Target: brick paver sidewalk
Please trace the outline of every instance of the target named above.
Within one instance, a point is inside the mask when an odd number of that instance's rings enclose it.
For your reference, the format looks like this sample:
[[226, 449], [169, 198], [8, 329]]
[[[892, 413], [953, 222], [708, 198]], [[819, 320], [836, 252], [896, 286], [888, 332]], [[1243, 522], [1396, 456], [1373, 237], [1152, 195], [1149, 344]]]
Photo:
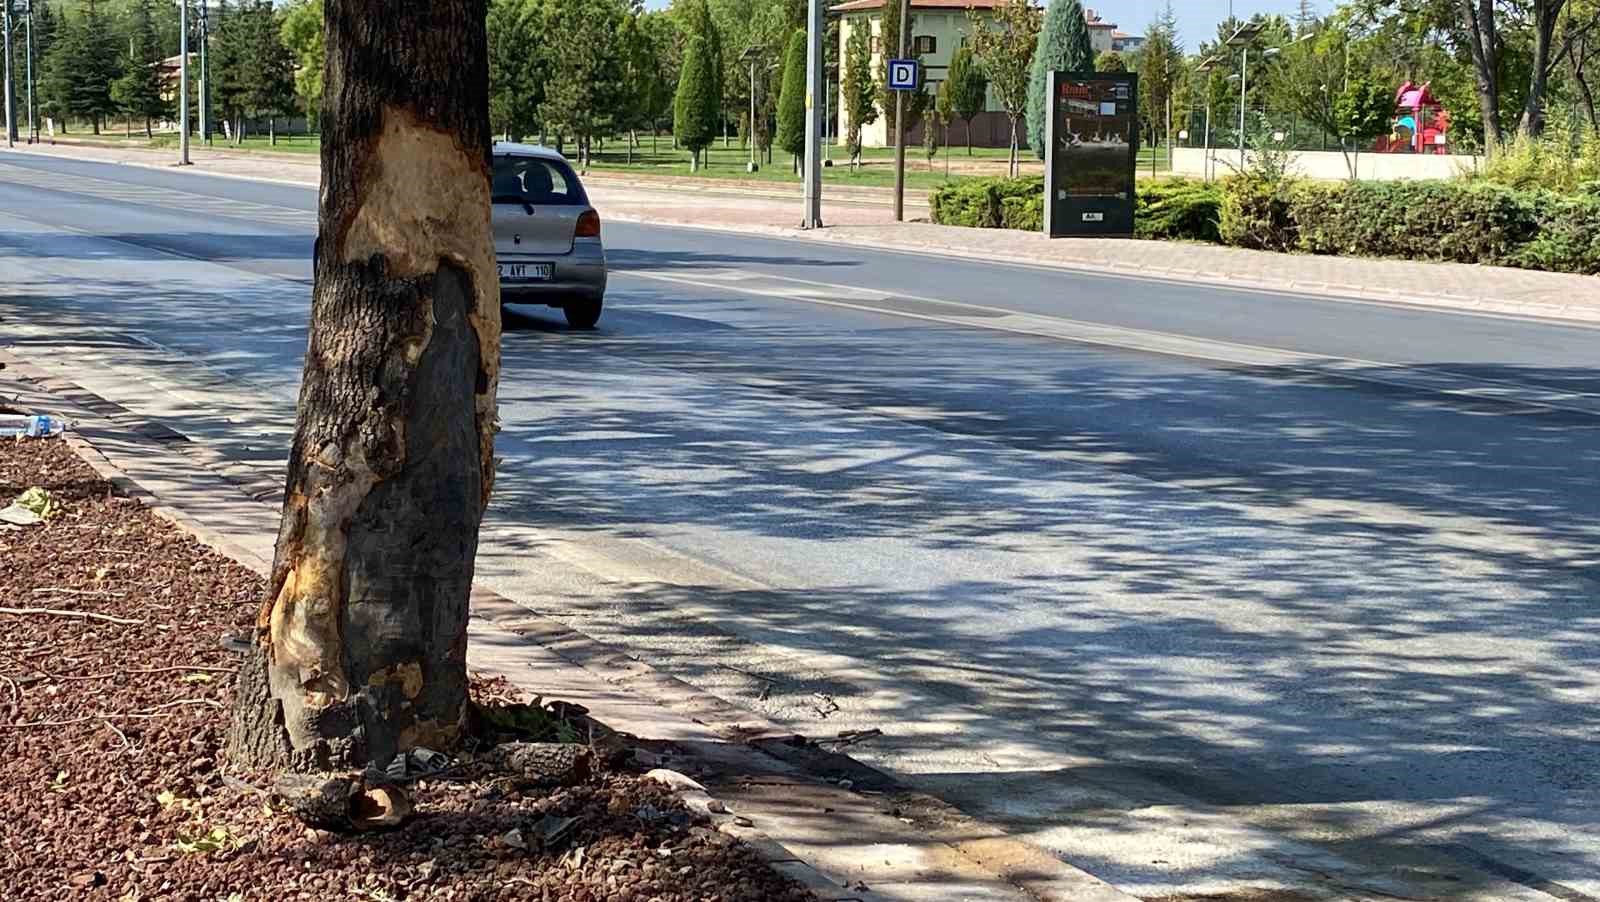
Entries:
[[[709, 179], [680, 184], [596, 173], [588, 178], [590, 193], [606, 218], [623, 221], [655, 222], [1040, 265], [1328, 296], [1410, 303], [1440, 308], [1600, 322], [1600, 278], [1471, 265], [1269, 253], [1192, 243], [1094, 239], [1046, 239], [1035, 233], [940, 226], [925, 222], [894, 223], [885, 202], [888, 195], [877, 189], [832, 190], [826, 197], [824, 217], [830, 228], [810, 233], [795, 228], [801, 215], [798, 187], [786, 191], [783, 183], [717, 185]], [[237, 177], [317, 184], [317, 160], [312, 156], [193, 149], [194, 171]], [[31, 147], [31, 152], [146, 166], [173, 166], [177, 152], [60, 144]], [[925, 199], [917, 194], [908, 197], [908, 216], [926, 217]]]

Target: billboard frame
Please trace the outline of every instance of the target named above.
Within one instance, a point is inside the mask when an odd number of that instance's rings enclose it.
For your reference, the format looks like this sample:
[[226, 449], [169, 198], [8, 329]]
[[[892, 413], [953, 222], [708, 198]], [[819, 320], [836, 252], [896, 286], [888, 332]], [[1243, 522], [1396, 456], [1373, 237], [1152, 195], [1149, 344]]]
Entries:
[[[1134, 232], [1137, 157], [1139, 149], [1138, 78], [1137, 73], [1108, 73], [1051, 71], [1049, 81], [1046, 124], [1045, 185], [1043, 232], [1046, 237], [1131, 237]], [[1125, 103], [1128, 121], [1125, 196], [1070, 194], [1071, 168], [1056, 135], [1064, 84], [1074, 82], [1110, 82], [1115, 87], [1126, 86], [1126, 98], [1114, 91], [1118, 105]]]

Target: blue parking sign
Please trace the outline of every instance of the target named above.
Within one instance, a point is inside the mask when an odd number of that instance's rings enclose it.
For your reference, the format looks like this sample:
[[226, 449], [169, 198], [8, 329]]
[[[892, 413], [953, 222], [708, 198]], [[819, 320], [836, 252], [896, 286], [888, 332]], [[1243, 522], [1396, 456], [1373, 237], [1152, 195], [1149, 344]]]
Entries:
[[891, 90], [904, 91], [916, 91], [919, 84], [920, 66], [919, 61], [912, 59], [893, 59], [889, 61], [888, 85]]

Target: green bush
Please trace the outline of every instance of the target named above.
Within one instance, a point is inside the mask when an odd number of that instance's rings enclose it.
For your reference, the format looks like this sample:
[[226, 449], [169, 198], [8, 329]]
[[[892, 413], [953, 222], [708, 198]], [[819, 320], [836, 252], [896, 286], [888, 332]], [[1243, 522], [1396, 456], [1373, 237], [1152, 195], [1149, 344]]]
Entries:
[[1219, 241], [1218, 220], [1222, 198], [1219, 189], [1212, 184], [1181, 179], [1152, 181], [1138, 185], [1135, 221], [1135, 236], [1144, 239], [1188, 240], [1214, 242]]
[[1520, 248], [1508, 262], [1514, 265], [1532, 269], [1600, 275], [1600, 193], [1565, 198], [1545, 195], [1539, 204], [1538, 231], [1534, 238]]
[[1002, 224], [1003, 228], [1037, 232], [1042, 231], [1044, 222], [1043, 198], [1042, 194], [1027, 196], [1007, 196], [1002, 199]]
[[[1015, 178], [997, 177], [993, 178], [967, 179], [934, 189], [929, 196], [933, 221], [941, 224], [987, 228], [1006, 227], [1005, 203], [1007, 199], [1037, 198], [1042, 206], [1043, 187], [1043, 177], [1029, 177]], [[1042, 223], [1042, 207], [1039, 218]]]
[[1539, 229], [1537, 197], [1500, 186], [1456, 181], [1368, 182], [1300, 185], [1290, 192], [1289, 218], [1295, 225], [1298, 249], [1319, 253], [1492, 264], [1509, 262]]
[[1299, 182], [1291, 179], [1268, 178], [1249, 171], [1224, 179], [1218, 218], [1219, 238], [1223, 243], [1246, 248], [1279, 251], [1289, 250], [1296, 246], [1297, 238], [1296, 224], [1290, 215], [1290, 197], [1301, 187]]

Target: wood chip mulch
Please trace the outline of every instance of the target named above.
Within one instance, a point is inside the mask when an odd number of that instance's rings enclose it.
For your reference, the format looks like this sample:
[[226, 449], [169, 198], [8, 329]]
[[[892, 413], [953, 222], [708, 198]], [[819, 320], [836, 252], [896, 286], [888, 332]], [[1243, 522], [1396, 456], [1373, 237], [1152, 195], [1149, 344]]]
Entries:
[[[524, 791], [473, 766], [413, 787], [418, 814], [396, 831], [350, 836], [310, 830], [240, 782], [220, 759], [236, 662], [218, 640], [248, 628], [263, 592], [262, 581], [104, 483], [60, 440], [0, 440], [0, 508], [33, 485], [48, 490], [60, 510], [40, 525], [0, 531], [0, 607], [32, 611], [0, 615], [0, 896], [7, 899], [230, 900], [424, 899], [657, 900], [809, 900], [810, 894], [763, 863], [750, 848], [709, 829], [658, 784], [619, 770], [602, 771], [576, 787]], [[557, 849], [541, 850], [519, 841], [547, 814], [581, 819]]]

